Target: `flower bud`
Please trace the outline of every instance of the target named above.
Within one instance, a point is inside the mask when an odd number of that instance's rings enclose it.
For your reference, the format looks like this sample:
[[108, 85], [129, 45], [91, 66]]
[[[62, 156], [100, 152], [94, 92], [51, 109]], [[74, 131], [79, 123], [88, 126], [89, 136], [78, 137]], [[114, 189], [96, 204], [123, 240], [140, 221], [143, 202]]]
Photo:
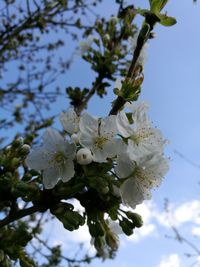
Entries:
[[126, 212], [127, 217], [132, 220], [133, 223], [135, 227], [139, 228], [143, 225], [143, 221], [141, 216], [139, 214], [128, 211], [129, 212]]
[[9, 145], [5, 148], [6, 152], [9, 152], [11, 150], [12, 146], [10, 145]]
[[28, 155], [30, 151], [30, 146], [26, 144], [25, 144], [21, 147], [20, 152], [20, 154], [24, 156]]
[[108, 231], [106, 234], [106, 242], [111, 249], [113, 250], [117, 250], [119, 246], [119, 239], [117, 235], [111, 231]]
[[113, 15], [110, 19], [110, 23], [115, 24], [113, 25], [117, 24], [119, 20], [118, 17], [114, 16]]
[[23, 145], [24, 143], [24, 138], [22, 137], [21, 137], [17, 138], [17, 139], [13, 141], [12, 146], [16, 148], [17, 148]]
[[103, 38], [105, 42], [109, 42], [110, 40], [110, 35], [109, 34], [105, 34]]
[[91, 152], [88, 148], [82, 148], [77, 152], [76, 159], [77, 157], [77, 162], [81, 165], [85, 165], [90, 164], [93, 160], [93, 156]]

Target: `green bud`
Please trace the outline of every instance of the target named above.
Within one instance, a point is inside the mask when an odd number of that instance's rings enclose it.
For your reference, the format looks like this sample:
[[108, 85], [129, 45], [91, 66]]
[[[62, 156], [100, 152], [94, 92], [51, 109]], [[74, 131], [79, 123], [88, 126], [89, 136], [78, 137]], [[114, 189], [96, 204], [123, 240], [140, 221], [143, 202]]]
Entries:
[[15, 157], [11, 160], [11, 164], [10, 164], [12, 168], [16, 168], [19, 167], [20, 163], [20, 159]]
[[94, 241], [94, 245], [100, 255], [101, 255], [102, 252], [103, 254], [103, 248], [105, 244], [105, 243], [103, 239], [103, 237], [95, 237]]
[[142, 218], [139, 214], [130, 212], [129, 210], [128, 212], [126, 212], [127, 217], [132, 220], [133, 223], [135, 227], [140, 228], [143, 224], [143, 222]]
[[24, 141], [23, 137], [20, 137], [16, 139], [12, 142], [12, 147], [17, 148], [21, 147], [24, 143]]
[[80, 225], [82, 225], [80, 226], [84, 225], [85, 221], [83, 217], [84, 216], [81, 216], [78, 212], [67, 210], [64, 215], [64, 217], [67, 221], [68, 219], [68, 222], [74, 225], [75, 229], [78, 229]]
[[73, 224], [70, 223], [67, 219], [63, 218], [61, 219], [57, 217], [63, 224], [63, 227], [68, 230], [70, 231], [74, 231], [76, 229]]
[[12, 188], [12, 192], [14, 196], [19, 197], [24, 197], [22, 198], [26, 197], [31, 198], [33, 196], [37, 196], [37, 194], [39, 191], [39, 189], [33, 184], [28, 184], [22, 181], [17, 181]]
[[62, 215], [68, 210], [73, 210], [74, 208], [74, 206], [72, 204], [68, 203], [59, 203], [59, 204], [55, 206], [57, 207], [51, 208], [51, 210], [52, 214], [57, 215]]
[[124, 220], [122, 221], [120, 221], [119, 224], [121, 227], [124, 233], [128, 236], [132, 235], [133, 234], [133, 230], [132, 227], [131, 227], [128, 225], [127, 224]]
[[2, 262], [3, 261], [5, 257], [4, 252], [3, 250], [0, 250], [0, 262]]
[[89, 228], [89, 231], [92, 237], [104, 236], [104, 230], [102, 226], [99, 222], [93, 222], [95, 223], [90, 223], [88, 224]]
[[64, 227], [70, 231], [72, 231], [79, 228], [80, 225], [84, 225], [85, 221], [83, 217], [78, 212], [74, 211], [72, 211], [73, 207], [74, 206], [68, 203], [60, 203], [55, 207], [57, 208], [51, 208], [51, 213], [55, 215], [63, 224]]

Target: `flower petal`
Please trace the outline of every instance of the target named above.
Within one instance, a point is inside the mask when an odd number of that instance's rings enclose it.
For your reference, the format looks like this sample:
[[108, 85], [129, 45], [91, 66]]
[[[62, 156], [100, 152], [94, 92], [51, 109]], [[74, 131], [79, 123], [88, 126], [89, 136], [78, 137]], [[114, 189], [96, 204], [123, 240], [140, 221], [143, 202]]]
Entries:
[[133, 134], [133, 130], [130, 125], [125, 112], [123, 111], [122, 111], [118, 113], [116, 123], [117, 123], [117, 127], [120, 135], [121, 134], [124, 137], [126, 138]]
[[44, 169], [49, 167], [50, 163], [49, 163], [52, 159], [52, 154], [44, 148], [43, 147], [39, 147], [39, 148], [34, 149], [27, 157], [25, 162], [29, 168], [34, 169], [39, 171], [44, 170]]
[[58, 169], [54, 166], [49, 168], [48, 168], [43, 171], [43, 180], [44, 186], [46, 189], [50, 189], [54, 188], [57, 183], [59, 179], [59, 173]]
[[100, 135], [110, 138], [112, 138], [117, 134], [118, 130], [117, 131], [116, 116], [114, 115], [112, 115], [101, 119], [100, 130]]
[[120, 189], [122, 200], [124, 204], [129, 206], [133, 208], [137, 207], [135, 206], [142, 203], [145, 198], [144, 197], [143, 191], [140, 189], [142, 189], [139, 184], [137, 180], [138, 179], [130, 178], [123, 183]]
[[44, 134], [43, 137], [44, 144], [43, 145], [46, 149], [46, 150], [54, 152], [60, 150], [59, 148], [62, 148], [65, 142], [64, 139], [60, 133], [56, 130], [52, 128], [48, 128]]
[[88, 113], [84, 113], [81, 117], [80, 122], [80, 129], [81, 133], [85, 133], [91, 136], [99, 135], [98, 134], [98, 123], [99, 125], [98, 119], [97, 119], [93, 117], [89, 114]]
[[136, 166], [134, 161], [132, 161], [127, 153], [123, 153], [125, 154], [121, 154], [117, 159], [117, 166], [115, 167], [115, 171], [118, 176], [122, 178], [125, 178], [131, 175], [133, 172]]
[[66, 131], [71, 134], [76, 133], [78, 132], [79, 128], [79, 118], [74, 110], [74, 109], [70, 108], [72, 109], [70, 109], [66, 112], [62, 112], [60, 115], [60, 121], [65, 131]]
[[74, 168], [74, 164], [72, 160], [69, 160], [65, 162], [65, 163], [60, 170], [60, 175], [63, 182], [67, 182], [74, 176], [75, 172]]

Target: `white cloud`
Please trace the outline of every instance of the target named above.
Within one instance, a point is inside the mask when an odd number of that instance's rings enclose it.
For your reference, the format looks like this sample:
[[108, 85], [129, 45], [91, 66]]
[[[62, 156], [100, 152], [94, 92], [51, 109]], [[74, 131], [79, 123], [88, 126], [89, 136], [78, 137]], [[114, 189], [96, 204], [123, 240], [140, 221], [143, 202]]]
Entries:
[[[147, 201], [140, 205], [138, 205], [136, 209], [131, 211], [136, 212], [142, 216], [144, 223], [143, 227], [135, 230], [133, 235], [128, 237], [124, 235], [120, 236], [120, 245], [125, 245], [126, 241], [131, 241], [138, 242], [143, 239], [152, 236], [158, 236], [158, 226], [170, 227], [169, 221], [175, 226], [179, 227], [183, 225], [188, 222], [192, 222], [191, 226], [191, 230], [194, 235], [200, 236], [200, 219], [199, 215], [200, 207], [200, 201], [192, 200], [193, 201], [183, 203], [178, 206], [170, 206], [171, 211], [168, 215], [165, 211], [161, 212], [158, 208], [158, 206], [151, 201]], [[45, 237], [49, 237], [52, 245], [59, 244], [64, 245], [65, 249], [70, 248], [70, 243], [76, 244], [79, 243], [83, 243], [85, 247], [89, 248], [91, 247], [90, 242], [91, 238], [89, 234], [88, 227], [85, 225], [77, 230], [72, 232], [66, 230], [60, 222], [56, 219], [54, 219], [48, 225], [45, 230]], [[77, 200], [72, 202], [76, 210], [83, 212], [83, 208]], [[128, 209], [125, 206], [124, 209]]]
[[160, 267], [180, 267], [180, 260], [178, 255], [176, 254], [172, 254], [168, 256], [163, 258], [159, 265], [157, 266]]
[[145, 202], [142, 204], [137, 206], [135, 210], [133, 211], [141, 215], [144, 223], [142, 227], [137, 229], [135, 229], [134, 234], [131, 236], [127, 237], [128, 240], [135, 241], [139, 241], [143, 238], [151, 235], [155, 233], [156, 229], [156, 227], [155, 223], [152, 222], [154, 210], [156, 209], [155, 205], [150, 201], [146, 202]]
[[155, 215], [156, 218], [159, 223], [164, 226], [169, 227], [172, 225], [178, 227], [179, 227], [184, 224], [189, 222], [192, 223], [196, 224], [200, 224], [200, 201], [196, 200], [192, 200], [184, 203], [177, 207], [172, 206], [169, 206], [169, 213], [163, 212], [162, 213], [156, 212]]
[[192, 230], [192, 234], [196, 236], [200, 236], [200, 227], [193, 227]]

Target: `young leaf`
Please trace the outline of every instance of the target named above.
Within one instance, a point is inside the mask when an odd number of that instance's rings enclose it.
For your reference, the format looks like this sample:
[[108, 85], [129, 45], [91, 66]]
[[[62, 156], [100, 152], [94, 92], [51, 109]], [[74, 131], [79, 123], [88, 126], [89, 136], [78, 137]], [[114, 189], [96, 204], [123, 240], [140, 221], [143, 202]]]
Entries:
[[160, 14], [157, 16], [160, 18], [160, 22], [159, 23], [164, 26], [172, 26], [176, 24], [176, 19], [172, 17], [166, 16], [168, 15]]
[[150, 7], [152, 12], [154, 13], [158, 13], [163, 9], [166, 4], [167, 4], [168, 0], [150, 0]]

